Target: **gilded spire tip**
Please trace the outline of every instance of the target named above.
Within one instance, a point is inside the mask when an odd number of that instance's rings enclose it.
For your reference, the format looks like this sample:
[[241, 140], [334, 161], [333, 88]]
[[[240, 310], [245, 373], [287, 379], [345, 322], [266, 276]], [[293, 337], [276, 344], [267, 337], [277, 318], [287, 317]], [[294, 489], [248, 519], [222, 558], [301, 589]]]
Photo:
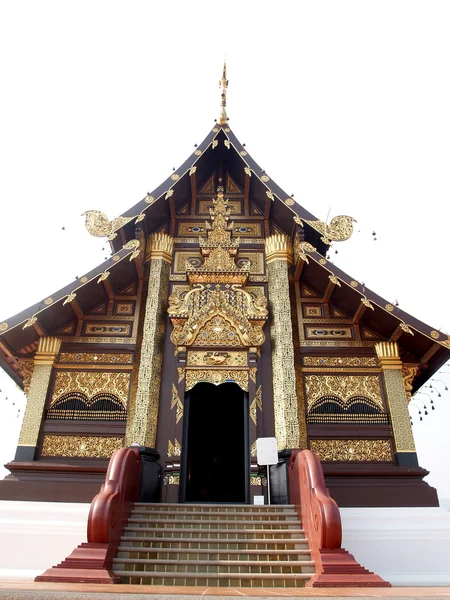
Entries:
[[224, 62], [222, 80], [218, 83], [221, 88], [221, 108], [219, 121], [219, 125], [225, 125], [227, 121], [226, 104], [226, 98], [228, 83], [226, 72], [226, 59]]

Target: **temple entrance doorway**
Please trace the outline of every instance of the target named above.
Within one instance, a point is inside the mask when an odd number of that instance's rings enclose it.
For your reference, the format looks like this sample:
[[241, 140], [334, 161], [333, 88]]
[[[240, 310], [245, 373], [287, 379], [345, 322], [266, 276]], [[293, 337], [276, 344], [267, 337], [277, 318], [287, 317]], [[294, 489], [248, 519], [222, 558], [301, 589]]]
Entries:
[[186, 394], [185, 405], [185, 422], [181, 479], [181, 501], [197, 503], [249, 503], [250, 492], [249, 487], [250, 480], [249, 471], [248, 395], [236, 383], [225, 383], [218, 386], [201, 382]]

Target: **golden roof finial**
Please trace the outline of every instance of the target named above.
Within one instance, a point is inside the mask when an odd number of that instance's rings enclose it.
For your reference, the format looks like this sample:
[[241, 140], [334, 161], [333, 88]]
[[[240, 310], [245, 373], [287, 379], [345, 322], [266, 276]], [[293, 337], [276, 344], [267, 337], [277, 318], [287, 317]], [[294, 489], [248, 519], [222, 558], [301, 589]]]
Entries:
[[223, 73], [222, 78], [218, 85], [222, 88], [221, 99], [221, 110], [220, 114], [219, 125], [225, 125], [227, 121], [226, 104], [226, 96], [228, 85], [228, 81], [226, 75], [226, 60], [225, 58], [223, 69]]

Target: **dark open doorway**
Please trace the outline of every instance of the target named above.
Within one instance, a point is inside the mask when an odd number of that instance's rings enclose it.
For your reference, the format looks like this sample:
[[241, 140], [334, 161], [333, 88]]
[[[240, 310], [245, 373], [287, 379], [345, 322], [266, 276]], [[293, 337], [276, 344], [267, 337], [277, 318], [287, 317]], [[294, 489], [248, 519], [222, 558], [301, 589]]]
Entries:
[[182, 479], [182, 501], [191, 502], [203, 502], [246, 503], [249, 497], [249, 458], [248, 435], [248, 396], [236, 383], [227, 383], [217, 386], [207, 383], [199, 383], [187, 394], [185, 409], [187, 418], [184, 433]]

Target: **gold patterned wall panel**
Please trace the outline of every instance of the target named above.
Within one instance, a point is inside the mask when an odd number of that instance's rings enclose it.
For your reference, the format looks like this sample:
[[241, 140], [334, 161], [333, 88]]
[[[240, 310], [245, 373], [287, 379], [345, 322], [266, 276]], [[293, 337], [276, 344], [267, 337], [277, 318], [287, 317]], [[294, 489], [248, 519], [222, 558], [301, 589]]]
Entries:
[[381, 394], [379, 378], [375, 375], [358, 376], [348, 375], [337, 376], [327, 375], [304, 375], [308, 411], [314, 403], [325, 396], [334, 396], [340, 398], [344, 403], [355, 397], [363, 397], [368, 398], [374, 402], [383, 410], [383, 403]]
[[186, 272], [188, 261], [196, 266], [200, 266], [202, 262], [200, 250], [195, 249], [188, 251], [180, 251], [176, 250], [174, 260], [174, 273], [181, 273], [186, 274]]
[[149, 285], [145, 308], [144, 320], [142, 328], [142, 341], [140, 351], [140, 360], [137, 386], [133, 409], [133, 418], [127, 421], [126, 445], [134, 443], [154, 448], [156, 442], [157, 424], [159, 405], [164, 334], [164, 325], [165, 311], [169, 290], [169, 282], [170, 264], [164, 260], [155, 258], [150, 261]]
[[272, 347], [272, 368], [275, 426], [275, 433], [279, 450], [299, 448], [300, 441], [299, 432], [298, 409], [293, 341], [292, 322], [290, 303], [288, 264], [286, 260], [275, 260], [268, 265], [269, 300], [271, 316], [270, 332]]
[[306, 356], [302, 358], [304, 367], [343, 367], [341, 368], [350, 367], [377, 367], [377, 359], [374, 357], [357, 357], [341, 356], [343, 357], [335, 356]]
[[237, 267], [242, 267], [245, 262], [249, 263], [249, 270], [252, 275], [263, 275], [265, 271], [264, 270], [264, 254], [261, 252], [254, 252], [240, 251], [237, 258], [236, 263]]
[[408, 411], [408, 402], [403, 381], [401, 369], [388, 369], [383, 373], [388, 401], [390, 414], [396, 449], [397, 452], [416, 452], [415, 444]]
[[123, 438], [119, 437], [83, 436], [72, 436], [44, 435], [41, 456], [48, 457], [65, 457], [88, 458], [100, 458], [109, 459], [113, 452], [118, 449], [123, 447]]
[[187, 366], [217, 366], [236, 367], [234, 366], [246, 367], [248, 362], [248, 356], [246, 351], [189, 351], [187, 358]]
[[58, 371], [56, 375], [50, 406], [53, 406], [58, 399], [72, 392], [79, 392], [85, 394], [89, 400], [99, 394], [106, 393], [115, 395], [125, 407], [127, 406], [128, 394], [131, 374], [122, 372], [118, 373], [112, 372], [86, 371], [82, 372], [68, 371]]
[[103, 353], [81, 352], [62, 352], [58, 360], [58, 363], [66, 363], [95, 364], [100, 364], [123, 365], [127, 364], [131, 365], [133, 362], [133, 354], [129, 353]]
[[321, 318], [323, 317], [322, 306], [321, 304], [304, 304], [303, 302], [303, 316], [306, 318]]
[[[200, 200], [198, 205], [199, 207], [199, 214], [210, 216], [210, 210], [213, 206], [212, 200]], [[242, 214], [242, 204], [240, 200], [228, 200], [227, 203], [231, 210], [231, 215], [238, 215]]]
[[218, 385], [229, 382], [237, 383], [244, 391], [248, 391], [248, 370], [212, 369], [188, 369], [186, 371], [186, 391], [192, 389], [197, 383], [204, 382], [211, 383], [215, 385]]
[[369, 439], [328, 439], [324, 440], [311, 440], [309, 445], [311, 450], [316, 454], [321, 461], [340, 461], [345, 462], [350, 461], [389, 462], [393, 461], [391, 446], [389, 440]]
[[18, 444], [20, 446], [36, 446], [45, 405], [48, 388], [52, 371], [52, 365], [35, 364], [31, 378], [30, 387], [27, 398], [27, 403]]

